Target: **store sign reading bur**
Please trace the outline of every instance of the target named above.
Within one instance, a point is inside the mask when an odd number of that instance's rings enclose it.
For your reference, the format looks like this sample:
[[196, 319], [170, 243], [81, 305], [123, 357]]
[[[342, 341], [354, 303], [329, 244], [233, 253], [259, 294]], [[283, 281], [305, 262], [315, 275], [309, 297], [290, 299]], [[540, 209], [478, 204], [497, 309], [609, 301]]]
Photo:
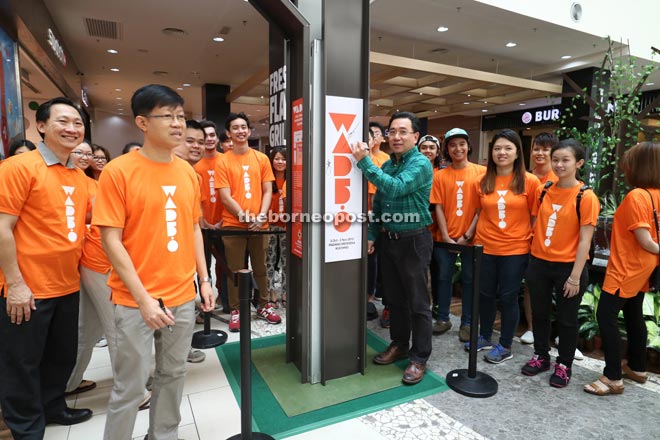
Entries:
[[524, 124], [528, 124], [533, 121], [535, 122], [550, 121], [558, 120], [560, 116], [560, 109], [554, 109], [540, 110], [533, 113], [529, 112], [523, 113], [521, 120]]

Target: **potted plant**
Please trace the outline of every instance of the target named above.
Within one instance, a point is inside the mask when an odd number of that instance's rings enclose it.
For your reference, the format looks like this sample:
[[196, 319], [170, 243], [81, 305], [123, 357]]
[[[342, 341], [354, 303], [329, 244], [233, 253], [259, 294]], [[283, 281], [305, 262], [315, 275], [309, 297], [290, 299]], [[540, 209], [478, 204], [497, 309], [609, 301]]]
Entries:
[[582, 298], [578, 313], [578, 320], [579, 326], [578, 330], [579, 342], [583, 351], [591, 351], [595, 348], [601, 348], [596, 346], [596, 337], [599, 336], [599, 330], [596, 313], [601, 292], [601, 286], [597, 284], [590, 284], [584, 293]]

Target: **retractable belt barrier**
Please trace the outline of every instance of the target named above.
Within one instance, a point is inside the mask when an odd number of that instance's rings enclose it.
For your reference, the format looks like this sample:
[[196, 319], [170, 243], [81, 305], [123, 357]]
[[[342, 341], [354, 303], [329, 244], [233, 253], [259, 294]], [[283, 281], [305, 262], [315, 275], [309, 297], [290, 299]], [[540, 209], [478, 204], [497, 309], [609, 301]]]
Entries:
[[473, 300], [471, 313], [470, 344], [468, 369], [458, 369], [450, 371], [446, 377], [447, 384], [451, 389], [460, 394], [470, 397], [486, 398], [495, 395], [498, 389], [498, 384], [496, 380], [490, 376], [482, 372], [476, 371], [477, 359], [477, 349], [479, 314], [479, 276], [481, 263], [483, 252], [483, 246], [479, 245], [473, 246], [436, 242], [434, 246], [461, 253], [461, 258], [471, 258], [473, 262]]

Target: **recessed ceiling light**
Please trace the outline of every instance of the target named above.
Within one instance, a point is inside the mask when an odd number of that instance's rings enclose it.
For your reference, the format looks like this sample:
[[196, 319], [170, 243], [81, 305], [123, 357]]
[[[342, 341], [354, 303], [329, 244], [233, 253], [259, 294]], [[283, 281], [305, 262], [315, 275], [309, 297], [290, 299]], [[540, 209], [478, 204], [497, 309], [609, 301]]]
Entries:
[[120, 92], [123, 90], [119, 88], [116, 88], [115, 90], [116, 92]]
[[489, 102], [487, 101], [483, 101], [483, 103], [487, 104]]
[[262, 95], [261, 94], [260, 99], [264, 99], [264, 96]]
[[111, 68], [110, 71], [114, 72], [118, 72], [120, 71], [119, 68]]
[[192, 85], [188, 83], [184, 83], [183, 85], [182, 83], [183, 87], [189, 87]]
[[528, 130], [531, 130], [531, 127], [527, 127], [524, 129]]
[[445, 32], [449, 30], [450, 29], [444, 26], [441, 26], [437, 28], [437, 31], [440, 32]]
[[122, 98], [120, 97], [116, 97], [117, 100], [122, 100]]
[[439, 111], [437, 109], [433, 111], [436, 113]]
[[111, 54], [117, 54], [118, 52], [117, 50], [113, 49], [108, 49], [107, 52]]
[[485, 109], [480, 110], [485, 113], [485, 112], [489, 112], [487, 111], [489, 110]]
[[423, 93], [421, 92], [419, 92], [419, 95], [423, 95]]
[[527, 104], [525, 103], [519, 103], [519, 106], [524, 106]]
[[652, 82], [648, 82], [650, 83], [647, 83], [644, 85], [648, 86], [652, 86], [656, 83]]
[[462, 103], [465, 105], [469, 105], [471, 103], [467, 102]]
[[183, 89], [184, 91], [183, 87], [177, 87], [176, 90], [182, 91]]
[[216, 38], [215, 36], [212, 40], [216, 42], [223, 42], [224, 40], [224, 38], [217, 36]]
[[506, 47], [513, 48], [511, 47], [516, 47], [517, 45], [517, 43], [512, 42], [508, 42], [507, 44], [506, 42]]
[[569, 59], [573, 57], [570, 55], [565, 55], [560, 57], [562, 58], [560, 59]]

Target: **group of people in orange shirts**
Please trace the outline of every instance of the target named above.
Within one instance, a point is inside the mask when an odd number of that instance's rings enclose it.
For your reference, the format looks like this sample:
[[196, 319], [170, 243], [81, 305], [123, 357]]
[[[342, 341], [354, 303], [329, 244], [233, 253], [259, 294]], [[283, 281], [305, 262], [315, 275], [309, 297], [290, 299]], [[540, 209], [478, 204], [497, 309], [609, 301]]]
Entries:
[[[495, 135], [490, 145], [486, 168], [468, 161], [472, 149], [468, 133], [459, 127], [446, 132], [443, 146], [435, 136], [421, 136], [417, 147], [434, 163], [435, 170], [430, 201], [434, 214], [433, 235], [436, 242], [483, 246], [483, 256], [479, 275], [480, 317], [477, 350], [488, 350], [483, 359], [496, 364], [512, 358], [512, 342], [519, 320], [519, 297], [521, 282], [524, 278], [530, 296], [534, 354], [521, 368], [522, 375], [533, 376], [552, 369], [548, 384], [557, 388], [564, 388], [570, 381], [578, 334], [578, 309], [589, 280], [587, 264], [590, 246], [600, 210], [598, 197], [579, 177], [586, 160], [584, 147], [574, 139], [558, 140], [553, 134], [543, 133], [536, 137], [533, 147], [537, 169], [532, 173], [525, 171], [522, 143], [516, 131], [505, 129]], [[660, 178], [655, 171], [660, 163], [660, 145], [644, 141], [626, 152], [621, 166], [633, 190], [625, 198], [615, 217], [611, 253], [598, 312], [598, 320], [603, 340], [606, 364], [603, 376], [583, 389], [598, 396], [623, 392], [622, 374], [637, 382], [645, 382], [645, 354], [646, 332], [641, 306], [651, 273], [658, 264], [658, 234], [654, 217], [660, 194]], [[432, 294], [436, 319], [434, 334], [443, 334], [452, 327], [449, 316], [454, 268], [458, 253], [436, 245], [431, 264]], [[471, 321], [473, 274], [472, 259], [461, 259], [462, 303], [459, 337], [468, 351]], [[628, 362], [622, 365], [617, 318], [620, 309], [624, 312], [629, 341]], [[550, 357], [551, 316], [553, 312], [553, 293], [556, 300], [556, 315], [559, 337], [557, 358], [553, 367]], [[501, 329], [498, 343], [491, 341], [496, 310], [501, 311]], [[447, 165], [443, 168], [437, 158], [444, 155]]]

